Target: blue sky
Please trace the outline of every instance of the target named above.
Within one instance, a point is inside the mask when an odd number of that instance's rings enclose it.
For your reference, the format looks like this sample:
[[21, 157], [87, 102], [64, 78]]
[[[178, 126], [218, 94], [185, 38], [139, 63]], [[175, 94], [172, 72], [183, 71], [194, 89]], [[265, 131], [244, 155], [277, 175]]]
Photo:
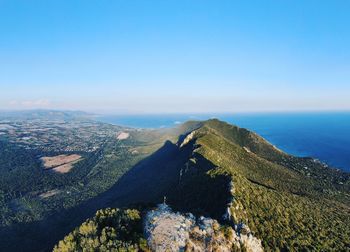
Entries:
[[231, 1], [179, 0], [141, 1], [126, 0], [100, 1], [56, 0], [30, 1], [0, 0], [0, 109], [30, 109], [34, 108], [75, 109], [111, 113], [144, 113], [266, 111], [323, 110], [350, 110], [350, 28], [349, 1]]

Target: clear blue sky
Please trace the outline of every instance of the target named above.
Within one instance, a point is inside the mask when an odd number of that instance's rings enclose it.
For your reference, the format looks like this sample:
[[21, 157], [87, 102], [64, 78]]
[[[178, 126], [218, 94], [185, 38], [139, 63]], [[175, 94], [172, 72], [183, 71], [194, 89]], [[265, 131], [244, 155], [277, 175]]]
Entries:
[[0, 109], [22, 109], [37, 108], [78, 109], [92, 111], [123, 113], [202, 112], [320, 110], [350, 110], [350, 1], [295, 1], [241, 1], [167, 0], [151, 1], [115, 0], [111, 1], [45, 0], [41, 1], [31, 0], [0, 0]]

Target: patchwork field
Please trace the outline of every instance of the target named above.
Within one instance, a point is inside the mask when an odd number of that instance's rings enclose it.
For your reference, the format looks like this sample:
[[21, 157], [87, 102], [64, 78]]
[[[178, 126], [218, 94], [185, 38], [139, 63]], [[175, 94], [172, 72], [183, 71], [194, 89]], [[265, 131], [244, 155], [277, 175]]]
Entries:
[[124, 140], [128, 138], [129, 138], [129, 133], [127, 132], [119, 132], [121, 133], [117, 134], [117, 139], [120, 140]]
[[71, 155], [61, 155], [50, 157], [42, 157], [41, 160], [45, 169], [51, 169], [56, 172], [61, 173], [65, 173], [69, 172], [72, 168], [74, 163], [75, 163], [81, 160], [81, 156], [77, 154], [73, 154]]

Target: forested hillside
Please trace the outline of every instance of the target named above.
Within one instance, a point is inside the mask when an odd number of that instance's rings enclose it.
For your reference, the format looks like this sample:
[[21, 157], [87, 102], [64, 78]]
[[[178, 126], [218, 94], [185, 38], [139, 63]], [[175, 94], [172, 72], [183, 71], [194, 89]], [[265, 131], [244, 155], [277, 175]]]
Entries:
[[292, 157], [278, 150], [253, 133], [212, 119], [206, 126], [196, 132], [194, 140], [199, 147], [194, 150], [194, 155], [199, 155], [211, 161], [217, 167], [206, 173], [213, 178], [224, 175], [230, 177], [233, 185], [232, 200], [229, 205], [233, 223], [245, 222], [258, 237], [262, 239], [265, 248], [273, 250], [277, 248], [291, 250], [329, 250], [333, 249], [340, 250], [347, 250], [350, 240], [350, 232], [348, 228], [350, 221], [349, 174], [337, 170], [326, 168], [318, 162], [312, 159], [303, 159]]
[[[51, 112], [40, 111], [22, 115], [11, 114], [4, 118], [0, 118], [0, 188], [0, 248], [9, 251], [36, 251], [52, 247], [57, 240], [100, 208], [107, 207], [110, 201], [115, 200], [113, 187], [120, 178], [135, 165], [161, 147], [164, 142], [169, 140], [176, 141], [179, 134], [195, 127], [195, 123], [169, 130], [140, 130], [116, 126], [98, 122], [71, 113]], [[69, 164], [59, 161], [71, 155], [80, 157], [77, 161]], [[57, 164], [47, 168], [43, 162], [43, 158], [54, 160]], [[47, 113], [51, 114], [45, 117]]]
[[350, 241], [350, 223], [349, 174], [329, 167], [311, 158], [297, 158], [282, 152], [254, 133], [216, 120], [209, 120], [196, 126], [190, 133], [179, 137], [177, 144], [169, 142], [165, 143], [159, 150], [138, 164], [121, 178], [115, 190], [119, 202], [110, 202], [110, 206], [126, 205], [137, 202], [148, 202], [159, 203], [165, 195], [168, 203], [176, 210], [184, 213], [190, 212], [196, 215], [214, 218], [223, 224], [231, 227], [239, 234], [244, 226], [245, 231], [261, 240], [263, 248], [268, 251], [281, 250], [285, 251], [296, 250], [324, 251], [331, 250], [343, 251], [347, 249]]
[[[10, 134], [1, 136], [0, 170], [1, 174], [1, 247], [9, 251], [33, 251], [49, 249], [67, 234], [98, 210], [106, 207], [137, 208], [137, 212], [122, 210], [103, 210], [98, 212], [91, 225], [89, 221], [72, 233], [75, 238], [80, 232], [96, 226], [95, 236], [102, 240], [96, 245], [92, 237], [75, 244], [82, 249], [92, 242], [102, 250], [109, 246], [147, 250], [149, 246], [143, 235], [141, 219], [166, 197], [166, 201], [175, 211], [211, 218], [237, 235], [226, 243], [238, 250], [246, 248], [245, 240], [240, 238], [242, 232], [261, 241], [262, 246], [266, 251], [285, 250], [346, 250], [350, 242], [350, 223], [349, 174], [332, 168], [314, 159], [293, 157], [281, 151], [253, 132], [216, 120], [201, 122], [189, 122], [173, 129], [147, 130], [123, 128], [84, 120], [69, 119], [65, 122], [56, 121], [37, 126], [37, 122], [28, 125], [27, 118], [25, 123], [6, 123]], [[70, 168], [64, 173], [55, 171], [56, 167], [46, 168], [42, 160], [67, 160], [70, 154], [79, 158], [76, 162], [59, 164]], [[43, 128], [56, 126], [50, 133], [40, 134]], [[136, 228], [135, 238], [129, 239], [126, 234]], [[104, 215], [113, 217], [107, 217], [108, 223], [98, 224]], [[36, 144], [50, 142], [43, 148]], [[76, 250], [67, 246], [67, 252]], [[67, 136], [60, 139], [57, 134]], [[35, 127], [34, 133], [27, 134]], [[114, 229], [110, 229], [109, 220]], [[113, 222], [114, 217], [119, 221]]]

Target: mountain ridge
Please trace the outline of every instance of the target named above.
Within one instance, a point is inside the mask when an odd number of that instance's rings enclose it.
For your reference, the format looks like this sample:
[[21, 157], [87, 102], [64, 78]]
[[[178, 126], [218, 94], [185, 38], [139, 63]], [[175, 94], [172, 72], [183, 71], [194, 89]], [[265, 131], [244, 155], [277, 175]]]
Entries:
[[[291, 156], [277, 149], [261, 137], [245, 129], [213, 119], [203, 122], [184, 124], [176, 143], [168, 142], [155, 153], [131, 170], [120, 180], [121, 188], [128, 186], [129, 194], [137, 196], [128, 203], [145, 202], [156, 204], [165, 194], [170, 205], [176, 210], [215, 218], [238, 231], [241, 225], [248, 225], [252, 233], [262, 240], [263, 245], [266, 250], [278, 248], [282, 250], [300, 249], [313, 250], [332, 248], [345, 249], [349, 243], [350, 234], [346, 227], [350, 223], [349, 214], [349, 174], [329, 168], [311, 158], [299, 158]], [[118, 206], [117, 202], [110, 205]]]

